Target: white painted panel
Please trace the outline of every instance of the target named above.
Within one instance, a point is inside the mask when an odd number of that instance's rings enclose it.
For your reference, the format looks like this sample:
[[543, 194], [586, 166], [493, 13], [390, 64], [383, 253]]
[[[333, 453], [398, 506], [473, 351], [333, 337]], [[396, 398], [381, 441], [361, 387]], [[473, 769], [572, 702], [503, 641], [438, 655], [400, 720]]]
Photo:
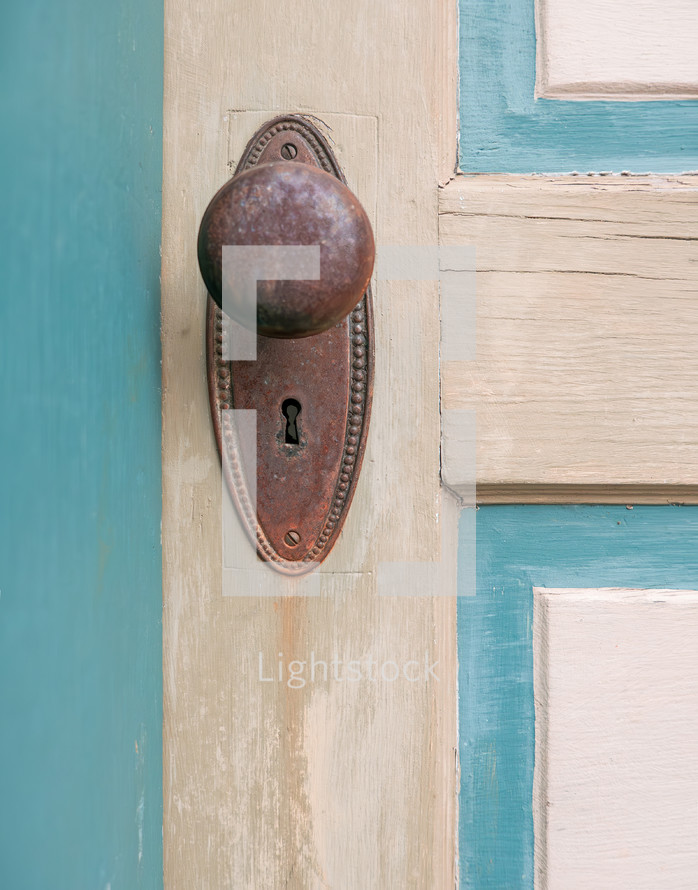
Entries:
[[698, 3], [693, 0], [586, 0], [537, 0], [537, 95], [550, 98], [583, 99], [650, 99], [698, 97]]
[[534, 594], [534, 677], [536, 708], [536, 758], [534, 800], [536, 852], [536, 887], [540, 890], [588, 890], [593, 887], [626, 890], [695, 890], [698, 882], [698, 591], [602, 589], [535, 589]]

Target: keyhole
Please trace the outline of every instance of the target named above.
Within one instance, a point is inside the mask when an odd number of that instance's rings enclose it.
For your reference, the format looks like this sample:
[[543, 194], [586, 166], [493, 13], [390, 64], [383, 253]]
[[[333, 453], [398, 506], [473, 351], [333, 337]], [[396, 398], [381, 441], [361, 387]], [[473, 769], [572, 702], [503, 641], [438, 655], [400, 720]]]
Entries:
[[285, 444], [299, 444], [299, 439], [296, 421], [301, 411], [301, 405], [296, 399], [286, 399], [282, 405], [282, 413], [286, 419]]

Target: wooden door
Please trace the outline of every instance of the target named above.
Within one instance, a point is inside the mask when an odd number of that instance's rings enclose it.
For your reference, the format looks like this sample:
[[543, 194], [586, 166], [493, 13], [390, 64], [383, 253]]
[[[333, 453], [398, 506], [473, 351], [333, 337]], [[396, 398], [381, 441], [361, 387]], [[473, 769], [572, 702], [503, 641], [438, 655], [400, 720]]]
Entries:
[[[460, 177], [442, 192], [441, 237], [447, 243], [473, 242], [477, 253], [478, 347], [477, 361], [443, 367], [443, 409], [475, 409], [478, 421], [477, 592], [459, 601], [460, 795], [460, 884], [470, 888], [691, 887], [696, 875], [695, 811], [698, 789], [688, 753], [695, 745], [696, 539], [696, 357], [696, 179], [697, 137], [696, 75], [680, 14], [669, 16], [651, 4], [578, 4], [547, 0], [532, 4], [465, 1], [461, 4], [461, 166], [475, 175]], [[460, 471], [455, 453], [449, 475], [457, 490]]]
[[[376, 280], [376, 377], [370, 435], [359, 485], [341, 539], [316, 575], [314, 597], [296, 583], [277, 581], [260, 594], [240, 581], [232, 596], [222, 596], [222, 478], [208, 408], [204, 347], [205, 294], [196, 262], [196, 230], [210, 197], [229, 177], [248, 139], [263, 122], [283, 112], [306, 113], [321, 122], [351, 186], [369, 213], [378, 244], [434, 248], [438, 245], [438, 188], [456, 169], [456, 8], [451, 4], [359, 1], [346, 7], [304, 1], [263, 4], [175, 0], [166, 6], [163, 227], [163, 281], [164, 871], [167, 888], [445, 887], [454, 885], [457, 794], [455, 551], [458, 513], [439, 485], [439, 281]], [[422, 681], [351, 683], [331, 678], [299, 688], [264, 680], [270, 665], [313, 659], [422, 665]], [[439, 672], [424, 677], [425, 663]]]
[[[598, 590], [610, 586], [696, 588], [688, 558], [693, 520], [644, 512], [641, 506], [696, 501], [696, 438], [692, 234], [695, 179], [678, 173], [691, 168], [694, 106], [677, 101], [619, 103], [536, 97], [535, 29], [530, 5], [462, 2], [461, 165], [466, 175], [457, 175], [457, 10], [452, 2], [358, 2], [345, 7], [283, 1], [273, 7], [171, 0], [165, 18], [163, 277], [164, 855], [165, 887], [436, 888], [463, 887], [530, 888], [534, 872], [534, 763], [533, 588]], [[375, 293], [377, 339], [376, 384], [371, 432], [359, 488], [340, 542], [317, 576], [315, 597], [287, 583], [259, 592], [222, 596], [221, 516], [225, 505], [206, 396], [204, 338], [205, 295], [196, 266], [195, 236], [206, 202], [230, 174], [248, 138], [263, 121], [283, 112], [305, 113], [320, 120], [374, 225], [379, 254]], [[459, 358], [450, 351], [452, 329], [439, 330], [442, 313], [452, 309], [430, 277], [381, 273], [380, 259], [397, 246], [410, 252], [441, 247], [476, 249], [477, 355]], [[323, 659], [425, 660], [439, 669], [424, 682], [353, 685], [333, 679], [297, 688], [260, 679], [260, 665]], [[561, 550], [502, 566], [497, 562], [527, 530], [546, 541], [560, 527], [573, 536], [567, 543], [594, 571], [557, 564]], [[632, 563], [633, 557], [664, 526], [673, 528], [687, 573]], [[477, 420], [478, 589], [466, 567], [473, 545], [474, 508], [459, 510], [472, 489], [473, 463], [467, 416]], [[605, 563], [592, 553], [611, 521], [621, 530]], [[660, 176], [578, 176], [607, 169]], [[459, 593], [460, 658], [458, 667], [455, 594]], [[613, 504], [580, 514], [577, 504]], [[503, 536], [513, 517], [522, 519], [520, 529]], [[561, 90], [561, 77], [536, 89]]]

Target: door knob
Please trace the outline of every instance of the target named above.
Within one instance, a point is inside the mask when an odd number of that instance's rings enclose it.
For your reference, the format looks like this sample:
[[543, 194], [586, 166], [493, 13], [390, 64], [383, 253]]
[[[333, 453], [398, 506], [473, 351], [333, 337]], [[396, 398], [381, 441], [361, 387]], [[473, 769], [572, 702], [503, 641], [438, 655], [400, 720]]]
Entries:
[[[315, 280], [265, 280], [257, 284], [257, 331], [264, 336], [284, 338], [306, 337], [326, 330], [341, 321], [362, 298], [372, 274], [375, 250], [370, 222], [360, 202], [341, 180], [307, 160], [291, 141], [286, 140], [279, 148], [279, 160], [268, 159], [235, 176], [218, 191], [205, 211], [199, 231], [198, 254], [201, 273], [209, 292], [218, 306], [222, 306], [223, 275], [222, 246], [320, 246], [320, 277]], [[234, 271], [227, 282], [226, 310], [242, 325], [246, 319], [242, 278], [236, 279]], [[296, 148], [295, 160], [283, 160], [284, 154], [291, 155]]]
[[[244, 528], [261, 559], [285, 574], [299, 575], [311, 570], [327, 556], [339, 535], [357, 484], [367, 437], [373, 382], [373, 327], [370, 284], [375, 252], [373, 235], [366, 212], [348, 187], [328, 142], [312, 122], [295, 114], [271, 120], [255, 133], [244, 152], [232, 179], [217, 192], [203, 215], [198, 238], [199, 265], [208, 291], [207, 352], [211, 411], [226, 483]], [[223, 248], [229, 246], [244, 248], [287, 247], [315, 248], [319, 254], [318, 275], [294, 275], [272, 266], [256, 276], [256, 326], [242, 291], [247, 276], [223, 260]], [[236, 322], [256, 329], [256, 360], [231, 360], [229, 343]], [[249, 433], [242, 435], [238, 423], [255, 411], [256, 453], [250, 459]]]

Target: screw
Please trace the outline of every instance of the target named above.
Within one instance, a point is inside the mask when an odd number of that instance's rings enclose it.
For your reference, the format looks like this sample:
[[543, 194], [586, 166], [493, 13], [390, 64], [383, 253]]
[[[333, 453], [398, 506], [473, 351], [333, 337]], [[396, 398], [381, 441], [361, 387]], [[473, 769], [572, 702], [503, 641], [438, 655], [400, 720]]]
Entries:
[[284, 541], [288, 547], [294, 547], [298, 545], [301, 539], [300, 534], [295, 530], [290, 530], [286, 533]]
[[281, 157], [287, 160], [293, 160], [297, 155], [297, 147], [291, 143], [287, 143], [282, 146], [281, 151]]

